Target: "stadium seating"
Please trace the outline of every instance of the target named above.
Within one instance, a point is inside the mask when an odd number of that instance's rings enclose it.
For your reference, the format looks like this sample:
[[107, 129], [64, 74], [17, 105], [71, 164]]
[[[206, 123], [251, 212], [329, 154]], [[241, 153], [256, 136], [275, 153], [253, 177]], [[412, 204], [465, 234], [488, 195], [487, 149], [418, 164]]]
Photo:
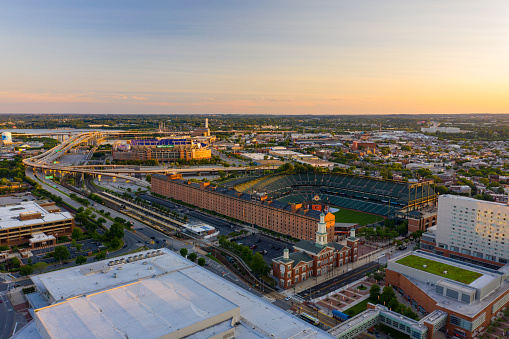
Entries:
[[310, 172], [293, 174], [277, 173], [240, 184], [234, 188], [238, 191], [247, 193], [264, 192], [271, 198], [288, 203], [299, 203], [312, 200], [317, 193], [321, 200], [336, 206], [386, 216], [392, 214], [409, 205], [409, 201], [417, 201], [423, 197], [434, 196], [435, 192], [430, 185], [415, 185], [403, 182], [392, 181], [351, 175], [329, 174], [319, 174]]

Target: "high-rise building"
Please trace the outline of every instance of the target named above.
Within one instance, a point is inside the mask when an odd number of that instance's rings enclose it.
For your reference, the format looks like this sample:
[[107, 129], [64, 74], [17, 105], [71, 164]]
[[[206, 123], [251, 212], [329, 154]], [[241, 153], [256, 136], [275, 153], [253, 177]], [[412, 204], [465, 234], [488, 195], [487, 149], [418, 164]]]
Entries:
[[433, 252], [440, 255], [484, 266], [502, 266], [509, 262], [509, 205], [485, 201], [454, 195], [445, 195], [439, 197], [437, 223], [435, 227], [428, 228], [428, 232], [423, 234], [421, 248], [426, 251]]

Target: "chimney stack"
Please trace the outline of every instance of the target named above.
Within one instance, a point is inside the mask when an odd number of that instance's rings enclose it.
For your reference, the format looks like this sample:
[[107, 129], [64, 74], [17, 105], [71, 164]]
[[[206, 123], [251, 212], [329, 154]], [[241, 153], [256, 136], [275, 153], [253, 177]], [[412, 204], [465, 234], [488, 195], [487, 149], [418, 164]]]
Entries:
[[208, 118], [206, 118], [205, 121], [205, 128], [208, 128]]
[[283, 251], [283, 257], [285, 260], [289, 259], [289, 252], [288, 248], [285, 248]]

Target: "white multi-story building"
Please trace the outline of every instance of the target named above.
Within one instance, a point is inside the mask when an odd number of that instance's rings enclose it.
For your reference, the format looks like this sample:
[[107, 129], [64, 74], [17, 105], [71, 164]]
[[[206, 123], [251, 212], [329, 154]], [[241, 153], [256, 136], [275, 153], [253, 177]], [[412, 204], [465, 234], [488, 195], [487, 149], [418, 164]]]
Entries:
[[495, 264], [499, 266], [509, 263], [509, 205], [479, 200], [460, 196], [445, 195], [439, 197], [437, 224], [436, 229], [431, 229], [423, 235], [423, 241], [422, 248], [444, 256], [477, 264]]

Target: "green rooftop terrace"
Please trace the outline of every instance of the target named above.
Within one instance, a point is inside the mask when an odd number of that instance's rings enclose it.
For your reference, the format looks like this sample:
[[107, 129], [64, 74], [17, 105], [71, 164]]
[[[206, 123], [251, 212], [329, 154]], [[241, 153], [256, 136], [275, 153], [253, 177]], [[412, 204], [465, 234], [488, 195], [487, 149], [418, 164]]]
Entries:
[[[470, 284], [478, 278], [482, 276], [482, 274], [461, 268], [414, 255], [410, 255], [396, 261], [396, 263], [400, 264], [436, 275], [444, 277], [461, 283]], [[442, 273], [447, 270], [447, 274]], [[426, 268], [422, 266], [426, 264]]]

